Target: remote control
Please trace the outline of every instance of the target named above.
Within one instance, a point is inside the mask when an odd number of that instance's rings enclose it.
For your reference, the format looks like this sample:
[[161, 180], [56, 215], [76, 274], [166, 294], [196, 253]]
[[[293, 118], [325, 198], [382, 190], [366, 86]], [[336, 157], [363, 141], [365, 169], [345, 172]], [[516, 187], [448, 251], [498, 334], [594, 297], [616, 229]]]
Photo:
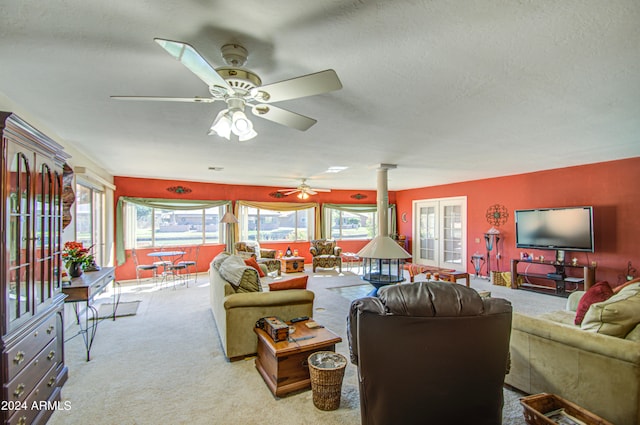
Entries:
[[309, 319], [309, 317], [307, 316], [302, 316], [300, 317], [294, 318], [289, 321], [292, 323], [294, 323], [304, 321]]

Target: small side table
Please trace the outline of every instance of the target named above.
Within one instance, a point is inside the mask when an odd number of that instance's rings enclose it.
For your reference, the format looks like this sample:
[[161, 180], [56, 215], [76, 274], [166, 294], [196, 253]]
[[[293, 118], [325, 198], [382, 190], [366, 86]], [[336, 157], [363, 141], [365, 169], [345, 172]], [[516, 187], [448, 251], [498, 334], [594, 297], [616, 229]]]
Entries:
[[308, 329], [305, 321], [294, 323], [295, 331], [290, 336], [291, 340], [276, 342], [262, 329], [253, 328], [258, 337], [257, 356], [254, 364], [270, 390], [275, 396], [279, 397], [294, 391], [311, 388], [311, 381], [307, 358], [313, 353], [319, 351], [335, 351], [335, 344], [342, 341], [341, 337], [326, 328]]
[[341, 254], [342, 260], [342, 262], [346, 264], [350, 272], [351, 270], [354, 265], [358, 267], [358, 274], [360, 271], [361, 259], [356, 253], [350, 252], [344, 252]]
[[282, 272], [288, 273], [299, 272], [304, 272], [304, 257], [297, 257], [293, 256], [291, 257], [283, 257], [280, 259]]

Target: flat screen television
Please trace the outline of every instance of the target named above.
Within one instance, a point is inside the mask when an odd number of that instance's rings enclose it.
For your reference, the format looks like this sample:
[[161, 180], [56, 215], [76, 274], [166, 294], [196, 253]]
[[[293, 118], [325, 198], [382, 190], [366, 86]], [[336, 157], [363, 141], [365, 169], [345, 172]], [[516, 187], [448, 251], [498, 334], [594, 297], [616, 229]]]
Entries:
[[579, 251], [594, 252], [593, 207], [587, 206], [582, 207], [548, 208], [521, 210], [515, 210], [516, 236], [516, 248], [523, 248], [546, 249], [560, 251]]

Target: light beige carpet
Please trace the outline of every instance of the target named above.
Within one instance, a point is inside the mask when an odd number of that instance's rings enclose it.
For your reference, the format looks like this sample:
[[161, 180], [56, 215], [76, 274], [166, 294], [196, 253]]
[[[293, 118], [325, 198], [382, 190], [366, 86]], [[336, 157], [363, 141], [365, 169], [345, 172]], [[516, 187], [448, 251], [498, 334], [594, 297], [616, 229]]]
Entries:
[[[224, 357], [209, 307], [209, 291], [207, 276], [203, 274], [187, 286], [160, 289], [151, 284], [139, 286], [123, 285], [123, 300], [142, 300], [136, 315], [100, 322], [90, 362], [85, 361], [84, 346], [80, 338], [74, 338], [65, 345], [65, 356], [69, 371], [69, 379], [62, 392], [62, 399], [69, 402], [70, 410], [54, 412], [49, 423], [53, 425], [88, 424], [158, 424], [291, 425], [310, 424], [339, 425], [360, 423], [359, 400], [355, 366], [349, 363], [346, 368], [340, 408], [331, 412], [320, 411], [313, 406], [311, 391], [302, 391], [283, 398], [274, 398], [254, 366], [254, 358], [229, 363]], [[309, 288], [316, 293], [314, 318], [341, 336], [344, 341], [337, 345], [337, 351], [349, 357], [346, 333], [346, 317], [350, 300], [343, 292], [328, 288], [362, 286], [362, 281], [350, 272], [340, 276], [330, 271], [315, 274], [310, 273]], [[519, 394], [505, 390], [504, 424], [523, 425], [522, 410], [518, 402]], [[509, 294], [531, 300], [520, 304], [541, 304], [541, 311], [553, 309], [565, 301], [553, 297], [504, 289]], [[474, 281], [473, 286], [497, 289], [485, 281]], [[72, 324], [67, 333], [75, 333], [77, 329]]]

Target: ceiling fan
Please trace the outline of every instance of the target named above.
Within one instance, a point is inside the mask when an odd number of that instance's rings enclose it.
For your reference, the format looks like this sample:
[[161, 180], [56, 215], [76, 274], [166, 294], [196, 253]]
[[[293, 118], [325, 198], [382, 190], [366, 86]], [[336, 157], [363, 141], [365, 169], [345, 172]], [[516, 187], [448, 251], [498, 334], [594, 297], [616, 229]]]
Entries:
[[293, 193], [299, 192], [297, 196], [300, 199], [308, 199], [310, 195], [315, 195], [319, 192], [330, 192], [330, 189], [324, 189], [312, 188], [306, 184], [306, 179], [302, 179], [301, 184], [294, 189], [288, 188], [290, 189], [281, 189], [277, 192], [282, 192], [286, 195], [295, 194]]
[[216, 134], [229, 140], [233, 138], [242, 141], [249, 140], [257, 135], [251, 122], [244, 113], [245, 107], [249, 107], [253, 114], [276, 123], [304, 131], [315, 124], [318, 120], [271, 105], [272, 103], [325, 93], [340, 89], [342, 85], [335, 71], [330, 69], [262, 86], [262, 81], [257, 74], [243, 67], [248, 57], [248, 51], [240, 44], [227, 44], [222, 46], [221, 51], [223, 59], [228, 66], [214, 68], [189, 44], [183, 42], [154, 38], [155, 42], [202, 80], [208, 87], [211, 97], [178, 98], [174, 97], [144, 96], [110, 96], [114, 99], [154, 101], [194, 102], [211, 103], [217, 101], [225, 102], [227, 107], [218, 113], [209, 131], [209, 135]]

